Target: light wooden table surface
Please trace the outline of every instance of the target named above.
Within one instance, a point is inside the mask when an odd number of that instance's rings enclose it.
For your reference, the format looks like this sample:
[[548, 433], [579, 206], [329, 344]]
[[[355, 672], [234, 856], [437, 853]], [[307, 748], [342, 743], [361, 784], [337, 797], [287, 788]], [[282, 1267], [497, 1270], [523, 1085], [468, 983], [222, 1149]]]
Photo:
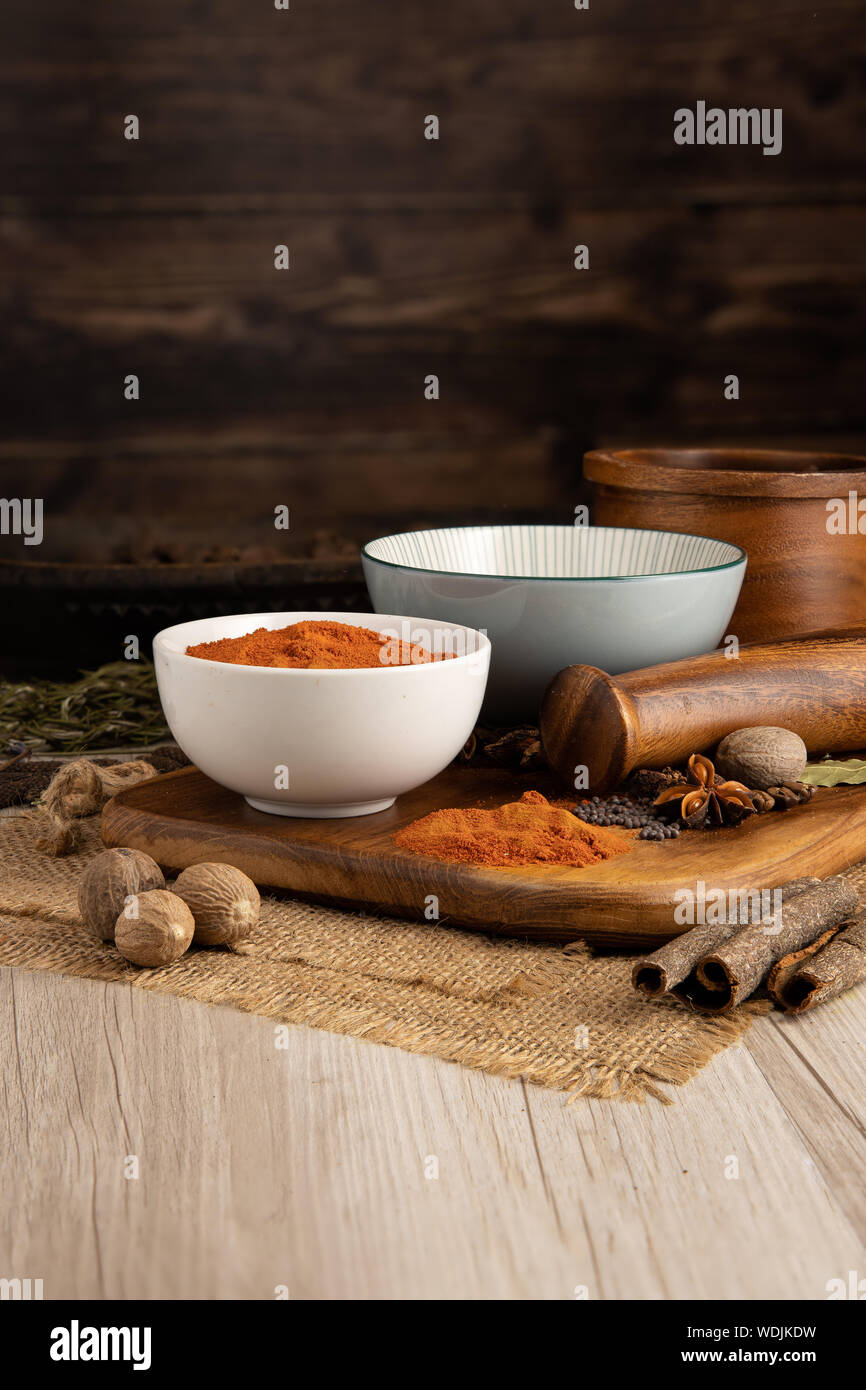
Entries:
[[280, 1287], [293, 1299], [825, 1298], [828, 1279], [866, 1276], [866, 1089], [864, 1085], [866, 989], [795, 1021], [773, 1016], [756, 1023], [743, 1047], [730, 1049], [676, 1094], [675, 1106], [580, 1101], [385, 1047], [297, 1027], [277, 1033], [269, 1020], [113, 985], [5, 969], [0, 972], [0, 1068], [3, 1102], [0, 1201], [0, 1277], [43, 1278], [45, 1298], [272, 1299]]

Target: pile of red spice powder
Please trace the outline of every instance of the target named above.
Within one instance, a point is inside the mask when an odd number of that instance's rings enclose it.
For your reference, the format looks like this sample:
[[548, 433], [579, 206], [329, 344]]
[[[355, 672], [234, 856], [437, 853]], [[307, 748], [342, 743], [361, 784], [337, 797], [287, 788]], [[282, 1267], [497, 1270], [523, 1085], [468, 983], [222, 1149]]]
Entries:
[[396, 834], [395, 841], [400, 848], [443, 860], [493, 867], [539, 864], [585, 867], [630, 851], [633, 846], [625, 836], [612, 829], [591, 826], [575, 817], [569, 810], [552, 805], [539, 791], [526, 791], [519, 800], [493, 809], [463, 808], [437, 810], [407, 826]]
[[364, 627], [327, 620], [306, 620], [275, 630], [262, 627], [244, 636], [201, 643], [187, 647], [186, 655], [234, 664], [270, 667], [313, 669], [348, 669], [421, 664], [453, 657], [449, 652], [432, 654], [421, 645], [408, 643]]

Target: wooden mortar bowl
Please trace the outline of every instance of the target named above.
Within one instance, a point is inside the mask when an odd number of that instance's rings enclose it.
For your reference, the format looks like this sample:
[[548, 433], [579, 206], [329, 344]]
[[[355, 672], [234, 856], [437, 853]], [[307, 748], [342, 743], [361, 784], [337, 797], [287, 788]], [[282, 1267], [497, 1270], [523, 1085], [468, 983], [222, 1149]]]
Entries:
[[[729, 629], [743, 642], [765, 641], [828, 627], [851, 627], [862, 623], [866, 614], [866, 456], [746, 449], [650, 449], [590, 451], [584, 458], [584, 476], [593, 483], [592, 524], [657, 529], [701, 535], [734, 543], [747, 550], [749, 561], [742, 592]], [[850, 526], [842, 535], [828, 530], [830, 499], [839, 499], [857, 515], [857, 503], [864, 502], [858, 530]]]

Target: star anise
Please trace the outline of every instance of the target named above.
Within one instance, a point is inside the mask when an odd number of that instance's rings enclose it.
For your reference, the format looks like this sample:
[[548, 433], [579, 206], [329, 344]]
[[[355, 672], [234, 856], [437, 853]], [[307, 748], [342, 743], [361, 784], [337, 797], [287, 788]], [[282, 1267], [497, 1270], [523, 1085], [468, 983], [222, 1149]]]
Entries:
[[750, 790], [740, 782], [723, 780], [716, 775], [713, 764], [708, 757], [695, 753], [688, 760], [688, 781], [678, 783], [664, 790], [654, 801], [655, 806], [674, 806], [679, 802], [678, 815], [689, 828], [698, 828], [708, 822], [717, 825], [727, 824], [738, 825], [746, 816], [756, 813]]

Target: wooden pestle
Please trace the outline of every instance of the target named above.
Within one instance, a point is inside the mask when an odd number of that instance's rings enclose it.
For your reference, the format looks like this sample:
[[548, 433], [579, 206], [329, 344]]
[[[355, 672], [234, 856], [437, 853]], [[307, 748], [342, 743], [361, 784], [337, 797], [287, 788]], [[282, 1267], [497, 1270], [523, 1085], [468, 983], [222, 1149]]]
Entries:
[[743, 645], [735, 659], [721, 650], [612, 677], [592, 666], [574, 665], [556, 675], [543, 697], [540, 720], [542, 743], [550, 764], [574, 787], [576, 768], [586, 766], [590, 793], [608, 793], [637, 768], [679, 763], [695, 751], [710, 751], [724, 735], [742, 727], [770, 725], [791, 729], [802, 737], [810, 753], [848, 752], [866, 749], [866, 628], [814, 632], [801, 638]]

